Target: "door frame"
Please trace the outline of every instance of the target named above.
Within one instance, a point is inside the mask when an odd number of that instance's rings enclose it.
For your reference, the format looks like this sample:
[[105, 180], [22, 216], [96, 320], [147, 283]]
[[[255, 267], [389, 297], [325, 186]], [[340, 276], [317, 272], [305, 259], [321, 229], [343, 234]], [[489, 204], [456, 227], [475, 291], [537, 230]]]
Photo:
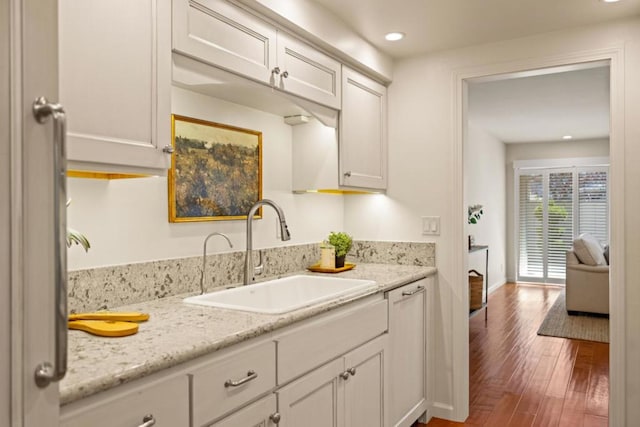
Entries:
[[[5, 145], [6, 134], [2, 135], [3, 150], [7, 148], [8, 154], [0, 164], [8, 173], [8, 185], [0, 186], [0, 192], [9, 209], [9, 219], [0, 223], [3, 231], [8, 230], [10, 250], [2, 253], [2, 265], [8, 264], [10, 298], [2, 302], [11, 301], [9, 346], [2, 346], [0, 357], [10, 357], [10, 427], [32, 427], [56, 424], [59, 417], [59, 383], [53, 383], [46, 387], [37, 387], [35, 380], [35, 370], [42, 362], [52, 360], [54, 355], [54, 329], [52, 323], [56, 309], [54, 302], [54, 274], [56, 263], [54, 252], [54, 186], [47, 185], [53, 175], [53, 129], [51, 119], [43, 125], [37, 122], [32, 111], [32, 104], [37, 97], [45, 96], [54, 103], [58, 98], [58, 4], [57, 0], [8, 0], [8, 26], [1, 26], [0, 36], [9, 46], [9, 60], [7, 66], [7, 77], [3, 73], [1, 84], [7, 84], [9, 95], [0, 106], [8, 118], [9, 128], [8, 140]], [[8, 337], [3, 337], [3, 345]]]
[[452, 72], [454, 109], [453, 134], [453, 184], [452, 211], [460, 215], [453, 228], [453, 283], [457, 284], [460, 297], [453, 302], [452, 344], [453, 372], [453, 419], [463, 421], [468, 416], [469, 408], [468, 286], [467, 271], [467, 243], [465, 234], [466, 210], [464, 203], [464, 157], [463, 148], [467, 133], [468, 80], [510, 74], [531, 75], [532, 71], [555, 67], [568, 67], [599, 61], [608, 61], [610, 69], [610, 236], [611, 257], [616, 261], [610, 266], [610, 368], [609, 425], [625, 425], [625, 400], [626, 346], [624, 332], [626, 327], [625, 316], [625, 273], [624, 250], [625, 243], [624, 226], [625, 221], [624, 206], [624, 150], [625, 146], [624, 129], [624, 44], [617, 44], [610, 48], [583, 51], [557, 56], [542, 56], [507, 62], [471, 67]]

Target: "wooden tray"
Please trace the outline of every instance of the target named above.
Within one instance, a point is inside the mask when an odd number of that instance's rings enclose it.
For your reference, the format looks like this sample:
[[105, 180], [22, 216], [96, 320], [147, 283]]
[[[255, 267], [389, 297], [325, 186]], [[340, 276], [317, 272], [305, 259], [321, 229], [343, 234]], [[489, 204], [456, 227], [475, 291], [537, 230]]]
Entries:
[[356, 265], [352, 263], [345, 263], [344, 267], [338, 268], [321, 268], [319, 263], [307, 267], [307, 269], [313, 272], [328, 273], [337, 273], [353, 269]]

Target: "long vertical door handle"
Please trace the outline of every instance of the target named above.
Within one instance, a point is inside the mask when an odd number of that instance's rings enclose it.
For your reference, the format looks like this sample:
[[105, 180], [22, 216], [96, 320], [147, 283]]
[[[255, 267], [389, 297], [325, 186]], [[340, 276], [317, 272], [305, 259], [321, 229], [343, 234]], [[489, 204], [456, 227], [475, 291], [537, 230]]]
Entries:
[[35, 119], [41, 124], [46, 123], [48, 117], [53, 117], [54, 175], [53, 179], [54, 191], [54, 220], [55, 294], [55, 357], [54, 364], [45, 361], [38, 365], [35, 372], [35, 381], [38, 387], [45, 388], [52, 382], [61, 380], [65, 375], [67, 368], [67, 256], [66, 235], [67, 231], [66, 220], [66, 116], [62, 105], [48, 102], [46, 98], [40, 97], [34, 101], [32, 109]]

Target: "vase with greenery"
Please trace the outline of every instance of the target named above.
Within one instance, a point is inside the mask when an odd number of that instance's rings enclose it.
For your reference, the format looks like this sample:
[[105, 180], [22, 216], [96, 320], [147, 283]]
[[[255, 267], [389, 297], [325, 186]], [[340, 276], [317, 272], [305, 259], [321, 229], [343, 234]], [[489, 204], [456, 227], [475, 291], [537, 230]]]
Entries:
[[327, 241], [333, 246], [335, 247], [335, 267], [338, 268], [344, 267], [345, 258], [347, 253], [351, 249], [353, 240], [351, 236], [344, 232], [331, 232], [328, 237]]

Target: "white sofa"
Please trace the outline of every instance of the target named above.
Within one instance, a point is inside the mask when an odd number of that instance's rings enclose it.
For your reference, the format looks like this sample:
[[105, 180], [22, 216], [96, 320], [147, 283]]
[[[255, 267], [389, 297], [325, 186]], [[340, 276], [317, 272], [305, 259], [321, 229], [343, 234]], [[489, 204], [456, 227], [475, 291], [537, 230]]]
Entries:
[[573, 250], [566, 251], [566, 308], [569, 314], [576, 314], [576, 312], [581, 312], [603, 314], [609, 314], [609, 265], [597, 265], [593, 266], [580, 263], [578, 258]]

